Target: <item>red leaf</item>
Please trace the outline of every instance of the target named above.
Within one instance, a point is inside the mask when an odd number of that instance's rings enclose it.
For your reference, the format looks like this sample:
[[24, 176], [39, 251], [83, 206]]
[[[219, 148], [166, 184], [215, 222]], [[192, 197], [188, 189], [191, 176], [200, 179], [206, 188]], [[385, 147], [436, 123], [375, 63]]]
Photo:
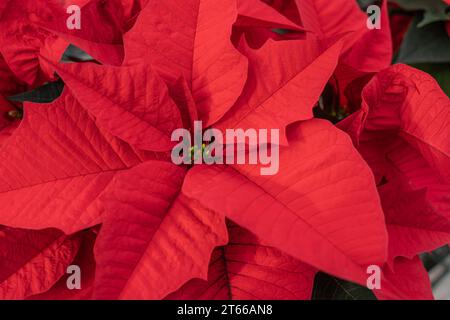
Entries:
[[[35, 85], [40, 84], [48, 80], [51, 75], [47, 75], [40, 69], [39, 58], [41, 54], [41, 49], [48, 43], [54, 41], [54, 38], [49, 38], [50, 34], [36, 25], [40, 21], [51, 21], [55, 19], [61, 11], [59, 6], [52, 0], [45, 3], [38, 1], [16, 0], [7, 2], [1, 14], [0, 25], [2, 32], [0, 35], [0, 51], [11, 69], [18, 78], [30, 85]], [[62, 56], [63, 51], [59, 52]]]
[[23, 90], [26, 88], [25, 84], [15, 77], [2, 55], [0, 53], [0, 78], [3, 80], [0, 84], [0, 95], [5, 97], [13, 95]]
[[80, 242], [80, 237], [76, 235], [68, 237], [56, 230], [31, 231], [27, 230], [7, 228], [1, 228], [0, 233], [0, 299], [22, 299], [32, 295], [47, 291], [66, 272], [66, 268], [73, 259], [78, 250]]
[[326, 47], [328, 47], [339, 39], [343, 39], [343, 56], [337, 68], [335, 76], [339, 84], [338, 92], [343, 105], [347, 104], [344, 94], [346, 88], [352, 81], [371, 72], [377, 72], [389, 66], [392, 60], [392, 43], [388, 15], [387, 0], [383, 0], [381, 20], [381, 29], [368, 30], [367, 25], [367, 15], [361, 11], [356, 1], [352, 1], [340, 0], [331, 2], [324, 0], [310, 0], [304, 1], [296, 0], [305, 28], [312, 30], [317, 34]]
[[93, 230], [88, 230], [81, 233], [82, 241], [80, 247], [76, 256], [70, 264], [73, 265], [79, 266], [80, 270], [81, 289], [68, 289], [67, 284], [67, 279], [68, 275], [61, 277], [59, 281], [49, 290], [41, 294], [31, 296], [27, 299], [34, 300], [82, 300], [91, 299], [95, 269], [95, 262], [93, 254], [93, 247], [95, 242], [96, 236]]
[[290, 20], [272, 7], [260, 0], [238, 0], [238, 11], [239, 15], [233, 28], [233, 36], [232, 34], [233, 43], [238, 44], [242, 35], [244, 35], [250, 47], [255, 48], [259, 48], [269, 39], [279, 40], [296, 39], [304, 39], [306, 36], [304, 28], [300, 25]]
[[2, 55], [0, 53], [0, 79], [3, 79], [0, 83], [0, 133], [2, 129], [11, 124], [12, 120], [8, 115], [8, 111], [14, 110], [14, 106], [13, 103], [7, 100], [7, 97], [15, 94], [21, 91], [25, 91], [26, 85], [18, 80], [12, 72], [8, 66]]
[[[393, 56], [392, 42], [389, 19], [387, 0], [383, 0], [382, 4], [380, 20], [381, 22], [381, 28], [379, 29], [368, 30], [351, 48], [347, 54], [343, 58], [342, 63], [346, 64], [359, 71], [364, 73], [377, 72], [382, 70], [390, 66]], [[365, 27], [364, 23], [361, 27]]]
[[302, 19], [300, 18], [299, 9], [297, 6], [296, 1], [276, 0], [260, 0], [268, 4], [274, 8], [285, 16], [290, 20], [297, 24], [302, 25]]
[[2, 203], [2, 213], [0, 217], [0, 224], [22, 228], [39, 229], [51, 227], [59, 228], [69, 234], [99, 223], [101, 213], [97, 200], [116, 174], [133, 167], [145, 160], [155, 157], [135, 150], [125, 143], [115, 138], [104, 130], [98, 127], [96, 123], [65, 89], [60, 98], [50, 104], [25, 103], [25, 116], [20, 125], [3, 144], [0, 150], [0, 203]]
[[303, 31], [304, 28], [285, 17], [273, 8], [260, 0], [238, 0], [238, 18], [236, 22], [236, 26], [263, 28], [272, 28], [270, 29], [279, 28], [294, 31]]
[[169, 93], [172, 98], [177, 105], [181, 115], [183, 124], [183, 128], [194, 130], [194, 121], [199, 120], [197, 110], [192, 94], [184, 77], [180, 77], [177, 82], [173, 85], [169, 87]]
[[[366, 159], [373, 159], [375, 149], [373, 147], [377, 145], [385, 149], [389, 146], [386, 142], [396, 140], [396, 134], [417, 150], [433, 169], [437, 171], [446, 181], [450, 181], [450, 174], [448, 169], [450, 165], [450, 115], [450, 101], [433, 78], [425, 73], [405, 65], [395, 65], [379, 73], [366, 87], [363, 92], [363, 103], [360, 111], [344, 121], [339, 126], [343, 128], [352, 127], [353, 137], [357, 144], [368, 144], [372, 146], [361, 150]], [[380, 153], [376, 161], [369, 161], [377, 177], [382, 176], [386, 171], [386, 163], [380, 161], [384, 154]], [[354, 124], [353, 121], [358, 118]]]
[[[120, 0], [91, 0], [81, 8], [80, 16], [81, 18], [81, 28], [71, 30], [67, 28], [66, 21], [69, 16], [65, 10], [61, 12], [65, 18], [61, 18], [50, 21], [45, 21], [39, 24], [40, 27], [64, 39], [74, 45], [80, 48], [99, 61], [105, 64], [114, 65], [121, 65], [124, 55], [122, 35], [131, 27], [134, 17], [139, 9], [139, 4], [134, 1]], [[52, 60], [56, 63], [59, 60]]]
[[339, 39], [344, 38], [344, 52], [347, 50], [367, 31], [366, 24], [367, 17], [360, 9], [356, 1], [338, 0], [331, 2], [327, 0], [295, 0], [305, 29], [313, 31], [315, 34], [323, 43], [327, 47], [333, 44]]
[[431, 77], [418, 70], [402, 65], [397, 65], [379, 73], [366, 87], [363, 92], [363, 102], [361, 110], [342, 122], [339, 126], [351, 133], [358, 148], [374, 172], [377, 181], [386, 183], [379, 188], [388, 226], [390, 261], [399, 256], [411, 258], [420, 253], [435, 249], [450, 242], [450, 207], [448, 203], [448, 195], [450, 191], [449, 176], [450, 158], [450, 124], [449, 119], [450, 101]]
[[431, 251], [450, 243], [450, 206], [447, 198], [450, 193], [450, 184], [443, 183], [416, 151], [404, 143], [398, 143], [393, 151], [388, 154], [388, 159], [392, 166], [392, 172], [386, 178], [390, 181], [379, 189], [386, 218], [389, 235], [389, 251], [390, 259], [400, 256], [411, 258], [418, 254]]
[[310, 299], [316, 271], [311, 267], [290, 257], [276, 249], [262, 245], [256, 237], [246, 230], [235, 225], [229, 225], [228, 230], [230, 241], [227, 245], [216, 249], [212, 256], [209, 268], [208, 280], [195, 279], [190, 281], [176, 292], [170, 295], [165, 299], [174, 300], [248, 300], [283, 300], [306, 300]]
[[59, 64], [56, 68], [58, 73], [83, 107], [96, 118], [97, 123], [115, 136], [141, 149], [155, 151], [169, 151], [174, 144], [170, 141], [171, 134], [174, 130], [182, 126], [180, 115], [175, 104], [169, 96], [167, 87], [161, 79], [148, 66], [143, 64], [126, 67], [101, 66], [91, 63], [76, 63], [74, 64]]
[[247, 69], [247, 60], [230, 44], [231, 28], [237, 17], [236, 0], [217, 1], [213, 0], [188, 0], [181, 3], [176, 0], [150, 2], [141, 12], [134, 27], [127, 33], [124, 40], [126, 53], [125, 64], [131, 64], [141, 61], [143, 57], [150, 62], [155, 69], [165, 79], [172, 83], [182, 76], [187, 80], [197, 106], [200, 119], [204, 121], [204, 127], [209, 126], [223, 116], [236, 100], [241, 92], [246, 79]]
[[433, 295], [431, 290], [431, 286], [428, 274], [423, 265], [419, 257], [415, 256], [411, 260], [403, 258], [397, 258], [394, 263], [393, 268], [385, 267], [383, 271], [384, 278], [381, 284], [381, 290], [376, 290], [374, 291], [379, 299], [412, 300], [434, 300]]
[[[224, 131], [229, 128], [256, 129], [262, 128], [266, 129], [277, 128], [281, 129], [280, 136], [282, 144], [286, 145], [287, 141], [285, 133], [286, 126], [296, 121], [311, 119], [313, 115], [312, 110], [336, 66], [342, 47], [340, 43], [333, 46], [317, 57], [319, 51], [316, 40], [304, 43], [297, 41], [275, 42], [269, 41], [260, 49], [256, 51], [244, 45], [241, 49], [248, 58], [250, 66], [248, 79], [243, 93], [235, 105], [230, 111], [216, 126]], [[301, 55], [302, 59], [298, 59]]]
[[[94, 298], [105, 299], [161, 299], [181, 286], [192, 278], [206, 278], [208, 262], [212, 251], [217, 246], [225, 244], [227, 239], [224, 219], [222, 215], [211, 212], [198, 204], [180, 196], [170, 205], [164, 197], [174, 196], [155, 189], [171, 183], [176, 184], [181, 178], [176, 176], [171, 179], [163, 179], [165, 174], [157, 178], [156, 183], [151, 180], [155, 178], [145, 172], [134, 171], [136, 175], [140, 174], [141, 180], [116, 180], [116, 183], [124, 189], [117, 189], [115, 201], [104, 200], [109, 209], [95, 249], [98, 271], [95, 284]], [[163, 168], [146, 166], [156, 174]], [[142, 181], [140, 186], [135, 185], [134, 181]], [[176, 173], [172, 170], [168, 175]]]
[[279, 173], [273, 176], [260, 176], [260, 166], [243, 165], [227, 166], [197, 166], [189, 171], [183, 186], [183, 194], [198, 201], [215, 212], [221, 212], [235, 222], [251, 231], [267, 244], [283, 251], [298, 259], [327, 272], [356, 282], [365, 284], [366, 275], [362, 265], [382, 263], [386, 260], [387, 240], [383, 215], [371, 172], [353, 148], [349, 139], [343, 134], [324, 121], [314, 120], [295, 125], [289, 135], [290, 147], [281, 147], [279, 160], [280, 168]]

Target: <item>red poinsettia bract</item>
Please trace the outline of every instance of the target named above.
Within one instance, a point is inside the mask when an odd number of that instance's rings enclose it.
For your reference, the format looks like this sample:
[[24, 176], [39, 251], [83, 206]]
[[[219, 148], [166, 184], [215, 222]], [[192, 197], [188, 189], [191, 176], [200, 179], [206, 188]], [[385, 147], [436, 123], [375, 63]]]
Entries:
[[[430, 76], [405, 65], [390, 66], [393, 48], [387, 15], [387, 1], [383, 1], [383, 26], [379, 31], [366, 28], [367, 17], [355, 1], [299, 0], [274, 1], [246, 0], [146, 0], [80, 1], [83, 23], [82, 30], [65, 29], [65, 7], [58, 1], [40, 2], [24, 0], [9, 0], [0, 6], [0, 110], [6, 114], [21, 107], [6, 101], [6, 97], [60, 78], [64, 83], [63, 93], [51, 103], [24, 102], [22, 120], [4, 116], [0, 123], [0, 299], [310, 299], [316, 272], [321, 271], [366, 286], [367, 265], [383, 267], [382, 288], [373, 292], [381, 299], [432, 299], [429, 280], [417, 255], [450, 243], [450, 101]], [[279, 173], [261, 177], [259, 164], [177, 166], [170, 161], [171, 133], [178, 128], [192, 129], [193, 121], [203, 121], [204, 128], [231, 129], [280, 129]], [[313, 110], [328, 83], [338, 92], [342, 104], [352, 103], [351, 114], [337, 125], [314, 117]], [[74, 263], [83, 270], [82, 290], [67, 290], [65, 279], [66, 267]], [[85, 51], [94, 61], [66, 63], [59, 61], [70, 43]], [[350, 88], [360, 88], [347, 97]]]

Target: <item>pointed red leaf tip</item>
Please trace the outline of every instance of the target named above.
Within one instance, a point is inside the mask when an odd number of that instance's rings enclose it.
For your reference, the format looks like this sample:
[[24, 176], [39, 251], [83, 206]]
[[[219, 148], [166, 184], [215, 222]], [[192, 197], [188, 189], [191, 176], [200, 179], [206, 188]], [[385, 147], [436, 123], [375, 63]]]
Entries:
[[294, 0], [297, 6], [304, 28], [313, 32], [322, 42], [325, 47], [328, 47], [336, 42], [339, 38], [345, 38], [344, 47], [345, 52], [367, 31], [366, 24], [367, 17], [360, 9], [356, 1], [338, 0], [334, 1], [322, 0]]
[[353, 147], [348, 137], [330, 124], [321, 120], [311, 120], [295, 125], [288, 133], [290, 146], [280, 148], [279, 173], [273, 176], [260, 176], [260, 166], [243, 165], [227, 166], [197, 166], [189, 171], [183, 185], [182, 193], [215, 212], [219, 212], [253, 233], [265, 243], [321, 270], [365, 285], [366, 280], [365, 265], [385, 263], [387, 255], [387, 237], [382, 210], [372, 174], [365, 163]]
[[81, 105], [95, 117], [98, 124], [107, 130], [113, 135], [140, 149], [152, 151], [169, 151], [173, 145], [171, 138], [172, 131], [183, 126], [178, 108], [169, 95], [167, 87], [157, 74], [146, 64], [142, 64], [124, 67], [102, 66], [92, 63], [76, 63], [74, 64], [60, 64], [55, 67], [59, 75], [64, 81]]
[[71, 275], [67, 273], [58, 280], [48, 291], [27, 297], [28, 300], [86, 300], [91, 299], [92, 295], [93, 283], [95, 275], [95, 259], [93, 253], [93, 249], [96, 238], [96, 233], [97, 229], [95, 226], [94, 228], [79, 232], [80, 241], [80, 245], [75, 257], [69, 264], [79, 266], [81, 273], [80, 281], [81, 289], [72, 290], [67, 287], [67, 281]]
[[41, 21], [42, 26], [47, 27], [57, 32], [78, 38], [100, 43], [115, 44], [122, 44], [123, 25], [127, 19], [124, 15], [122, 0], [91, 0], [86, 3], [70, 3], [70, 5], [78, 5], [81, 11], [80, 16], [81, 23], [80, 28], [71, 29], [67, 27], [67, 19], [69, 16], [64, 5], [59, 5], [60, 12], [64, 12], [64, 18], [54, 19], [50, 21]]
[[233, 27], [233, 33], [232, 37], [233, 43], [238, 43], [240, 38], [244, 35], [249, 44], [253, 48], [259, 48], [269, 39], [279, 40], [296, 39], [303, 39], [307, 36], [301, 22], [294, 22], [268, 4], [260, 0], [238, 0], [238, 17]]
[[82, 25], [80, 29], [69, 30], [66, 24], [68, 16], [65, 8], [61, 2], [56, 0], [32, 2], [27, 0], [7, 1], [0, 20], [0, 26], [3, 31], [0, 36], [1, 52], [6, 59], [10, 67], [18, 78], [30, 85], [38, 85], [53, 78], [53, 71], [47, 64], [46, 58], [55, 63], [59, 61], [69, 43], [76, 45], [102, 63], [114, 65], [120, 65], [123, 60], [122, 34], [132, 26], [132, 22], [139, 9], [138, 1], [118, 0], [103, 1], [99, 0], [73, 2], [69, 3], [81, 6]]
[[316, 41], [294, 41], [276, 42], [269, 40], [261, 49], [255, 50], [248, 47], [243, 40], [239, 49], [249, 58], [249, 76], [244, 91], [234, 106], [215, 127], [224, 130], [230, 128], [241, 128], [245, 130], [250, 128], [263, 129], [270, 129], [274, 128], [281, 129], [280, 138], [282, 146], [288, 144], [285, 132], [285, 128], [290, 124], [297, 121], [311, 119], [313, 115], [313, 109], [336, 66], [343, 46], [340, 41], [321, 54]]
[[[104, 64], [113, 65], [122, 65], [124, 54], [122, 36], [133, 24], [135, 17], [140, 9], [139, 1], [135, 0], [92, 0], [75, 3], [68, 3], [70, 5], [80, 5], [81, 29], [68, 29], [66, 25], [66, 19], [55, 19], [51, 21], [43, 21], [38, 25], [42, 28], [80, 48], [97, 60]], [[65, 10], [66, 4], [64, 7], [64, 17], [69, 17]]]
[[290, 20], [279, 12], [274, 8], [260, 0], [238, 0], [238, 18], [235, 25], [245, 27], [268, 28], [279, 28], [297, 32], [305, 30], [301, 25]]
[[316, 270], [309, 266], [275, 249], [264, 245], [252, 234], [246, 230], [232, 223], [228, 223], [229, 243], [225, 246], [219, 247], [212, 253], [207, 280], [197, 279], [192, 280], [176, 291], [165, 298], [169, 300], [307, 300], [311, 297]]
[[[161, 299], [179, 288], [193, 278], [207, 279], [208, 263], [215, 247], [223, 245], [227, 242], [227, 232], [223, 214], [209, 211], [201, 205], [180, 195], [171, 204], [170, 202], [176, 194], [176, 187], [181, 181], [181, 176], [176, 171], [177, 167], [171, 169], [150, 164], [144, 164], [141, 171], [134, 170], [133, 174], [142, 180], [117, 179], [114, 183], [123, 188], [118, 188], [113, 199], [103, 198], [108, 210], [95, 250], [97, 265], [94, 293], [94, 299]], [[135, 186], [135, 181], [142, 181], [139, 185]], [[166, 175], [172, 175], [171, 179], [167, 179]]]
[[365, 30], [365, 32], [361, 38], [355, 43], [343, 58], [343, 63], [363, 73], [378, 72], [390, 66], [393, 57], [392, 40], [389, 18], [388, 5], [388, 0], [382, 0], [381, 15], [380, 19], [381, 23], [380, 29], [375, 29], [371, 30], [367, 28], [365, 23], [360, 24]]
[[399, 256], [411, 258], [418, 254], [431, 251], [450, 243], [450, 206], [448, 202], [448, 194], [450, 194], [450, 184], [442, 184], [416, 153], [409, 149], [402, 163], [397, 169], [404, 170], [406, 166], [411, 166], [412, 170], [408, 170], [405, 175], [400, 176], [379, 188], [385, 214], [389, 238], [389, 262]]
[[49, 104], [26, 103], [24, 117], [19, 126], [2, 144], [0, 151], [0, 202], [2, 206], [0, 224], [21, 228], [40, 229], [51, 227], [58, 228], [69, 234], [95, 225], [101, 222], [102, 209], [100, 205], [99, 195], [114, 191], [111, 187], [107, 188], [116, 174], [122, 173], [146, 160], [154, 159], [156, 156], [139, 151], [112, 135], [98, 124], [94, 119], [73, 97], [65, 88], [60, 98]]
[[418, 256], [414, 256], [412, 259], [400, 258], [396, 258], [392, 267], [386, 266], [383, 270], [383, 277], [380, 290], [373, 290], [379, 300], [434, 300], [429, 276], [421, 260]]
[[59, 279], [66, 272], [66, 268], [76, 255], [80, 245], [81, 239], [79, 235], [67, 236], [59, 231], [50, 229], [38, 231], [0, 227], [0, 299], [23, 299], [31, 295], [42, 293], [50, 289]]
[[236, 0], [189, 0], [181, 2], [176, 0], [166, 1], [150, 1], [140, 14], [134, 26], [124, 37], [125, 53], [125, 65], [137, 63], [143, 59], [151, 63], [155, 70], [167, 81], [171, 84], [183, 75], [187, 81], [197, 107], [200, 119], [204, 122], [204, 127], [211, 125], [223, 116], [233, 104], [241, 93], [247, 77], [247, 59], [233, 47], [230, 38], [233, 24], [236, 20], [237, 14]]
[[366, 27], [366, 23], [361, 21], [361, 27], [364, 27], [363, 34], [342, 57], [335, 74], [336, 80], [338, 84], [339, 95], [341, 99], [341, 104], [345, 105], [349, 103], [345, 98], [345, 91], [353, 81], [358, 81], [358, 79], [362, 79], [368, 75], [378, 72], [390, 66], [393, 58], [393, 45], [389, 17], [388, 4], [388, 0], [383, 0], [381, 10], [381, 24], [380, 29], [375, 29], [371, 30]]
[[446, 182], [450, 182], [450, 100], [440, 88], [436, 81], [428, 74], [408, 66], [399, 64], [391, 67], [377, 74], [364, 89], [362, 94], [363, 100], [361, 110], [343, 121], [339, 126], [349, 130], [356, 143], [361, 145], [360, 151], [372, 167], [378, 182], [386, 172], [388, 163], [383, 160], [384, 154], [390, 150], [389, 142], [395, 141], [398, 137], [417, 150], [432, 169]]
[[359, 150], [371, 167], [379, 183], [384, 182], [379, 188], [389, 234], [389, 263], [399, 256], [411, 258], [418, 254], [433, 250], [450, 242], [450, 206], [448, 200], [450, 189], [449, 175], [450, 171], [450, 101], [432, 77], [418, 70], [402, 65], [396, 65], [381, 72], [372, 79], [363, 91], [362, 109], [338, 125], [349, 132], [353, 137]]
[[1, 33], [0, 34], [0, 52], [4, 57], [10, 68], [19, 79], [30, 85], [37, 85], [49, 80], [50, 75], [46, 75], [40, 68], [39, 61], [40, 51], [45, 45], [46, 41], [51, 42], [49, 38], [49, 33], [34, 25], [41, 20], [51, 20], [55, 18], [54, 14], [61, 12], [55, 2], [51, 1], [47, 2], [22, 0], [10, 0], [4, 3], [4, 7], [1, 13], [0, 24]]

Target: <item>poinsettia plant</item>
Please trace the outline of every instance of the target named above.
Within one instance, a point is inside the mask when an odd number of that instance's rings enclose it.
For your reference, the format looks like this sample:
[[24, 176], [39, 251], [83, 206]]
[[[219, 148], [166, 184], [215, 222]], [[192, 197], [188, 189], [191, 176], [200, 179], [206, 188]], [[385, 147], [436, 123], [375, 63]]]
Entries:
[[[450, 243], [450, 127], [449, 72], [448, 1], [258, 0], [7, 0], [0, 2], [0, 250], [0, 299], [433, 299], [431, 284], [419, 255]], [[182, 128], [193, 133], [197, 121], [224, 134], [231, 129], [280, 130], [279, 149], [279, 172], [269, 176], [260, 175], [261, 164], [174, 164], [171, 157], [173, 131]], [[380, 28], [368, 28], [367, 6], [378, 5]], [[69, 6], [79, 8], [80, 28], [68, 28]], [[381, 269], [379, 286], [367, 288], [369, 268]], [[74, 265], [81, 272], [80, 285], [70, 289], [68, 273]]]

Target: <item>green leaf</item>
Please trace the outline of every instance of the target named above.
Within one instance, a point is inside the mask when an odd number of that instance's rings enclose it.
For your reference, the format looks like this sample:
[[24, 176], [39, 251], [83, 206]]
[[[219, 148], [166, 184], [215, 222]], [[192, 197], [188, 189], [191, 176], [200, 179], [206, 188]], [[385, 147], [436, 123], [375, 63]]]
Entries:
[[315, 278], [314, 287], [312, 297], [313, 300], [376, 300], [375, 296], [369, 289], [353, 283], [339, 279], [324, 273], [318, 272]]
[[82, 62], [95, 61], [95, 59], [81, 49], [71, 44], [70, 44], [64, 53], [63, 58], [62, 56], [61, 62], [67, 63], [70, 62]]
[[15, 102], [26, 102], [24, 101], [39, 103], [49, 103], [53, 101], [60, 96], [62, 92], [64, 87], [64, 83], [60, 80], [48, 83], [40, 87], [33, 89], [33, 90], [8, 97], [8, 100]]
[[437, 81], [444, 92], [450, 97], [450, 63], [445, 63], [447, 64], [412, 64], [412, 66], [425, 72], [426, 72], [434, 77]]
[[[412, 24], [406, 34], [398, 55], [397, 62], [410, 64], [425, 63], [450, 63], [450, 42], [443, 22], [438, 22], [426, 26], [422, 28], [418, 28], [415, 23]], [[417, 22], [420, 17], [416, 17], [415, 22]]]
[[378, 1], [376, 0], [357, 0], [358, 3], [361, 8], [361, 9], [365, 10], [368, 6], [376, 3]]
[[434, 22], [441, 21], [446, 21], [450, 20], [449, 10], [449, 6], [445, 4], [443, 0], [393, 0], [399, 5], [406, 10], [415, 11], [420, 10], [424, 11], [423, 19], [418, 23], [418, 27], [420, 28]]

